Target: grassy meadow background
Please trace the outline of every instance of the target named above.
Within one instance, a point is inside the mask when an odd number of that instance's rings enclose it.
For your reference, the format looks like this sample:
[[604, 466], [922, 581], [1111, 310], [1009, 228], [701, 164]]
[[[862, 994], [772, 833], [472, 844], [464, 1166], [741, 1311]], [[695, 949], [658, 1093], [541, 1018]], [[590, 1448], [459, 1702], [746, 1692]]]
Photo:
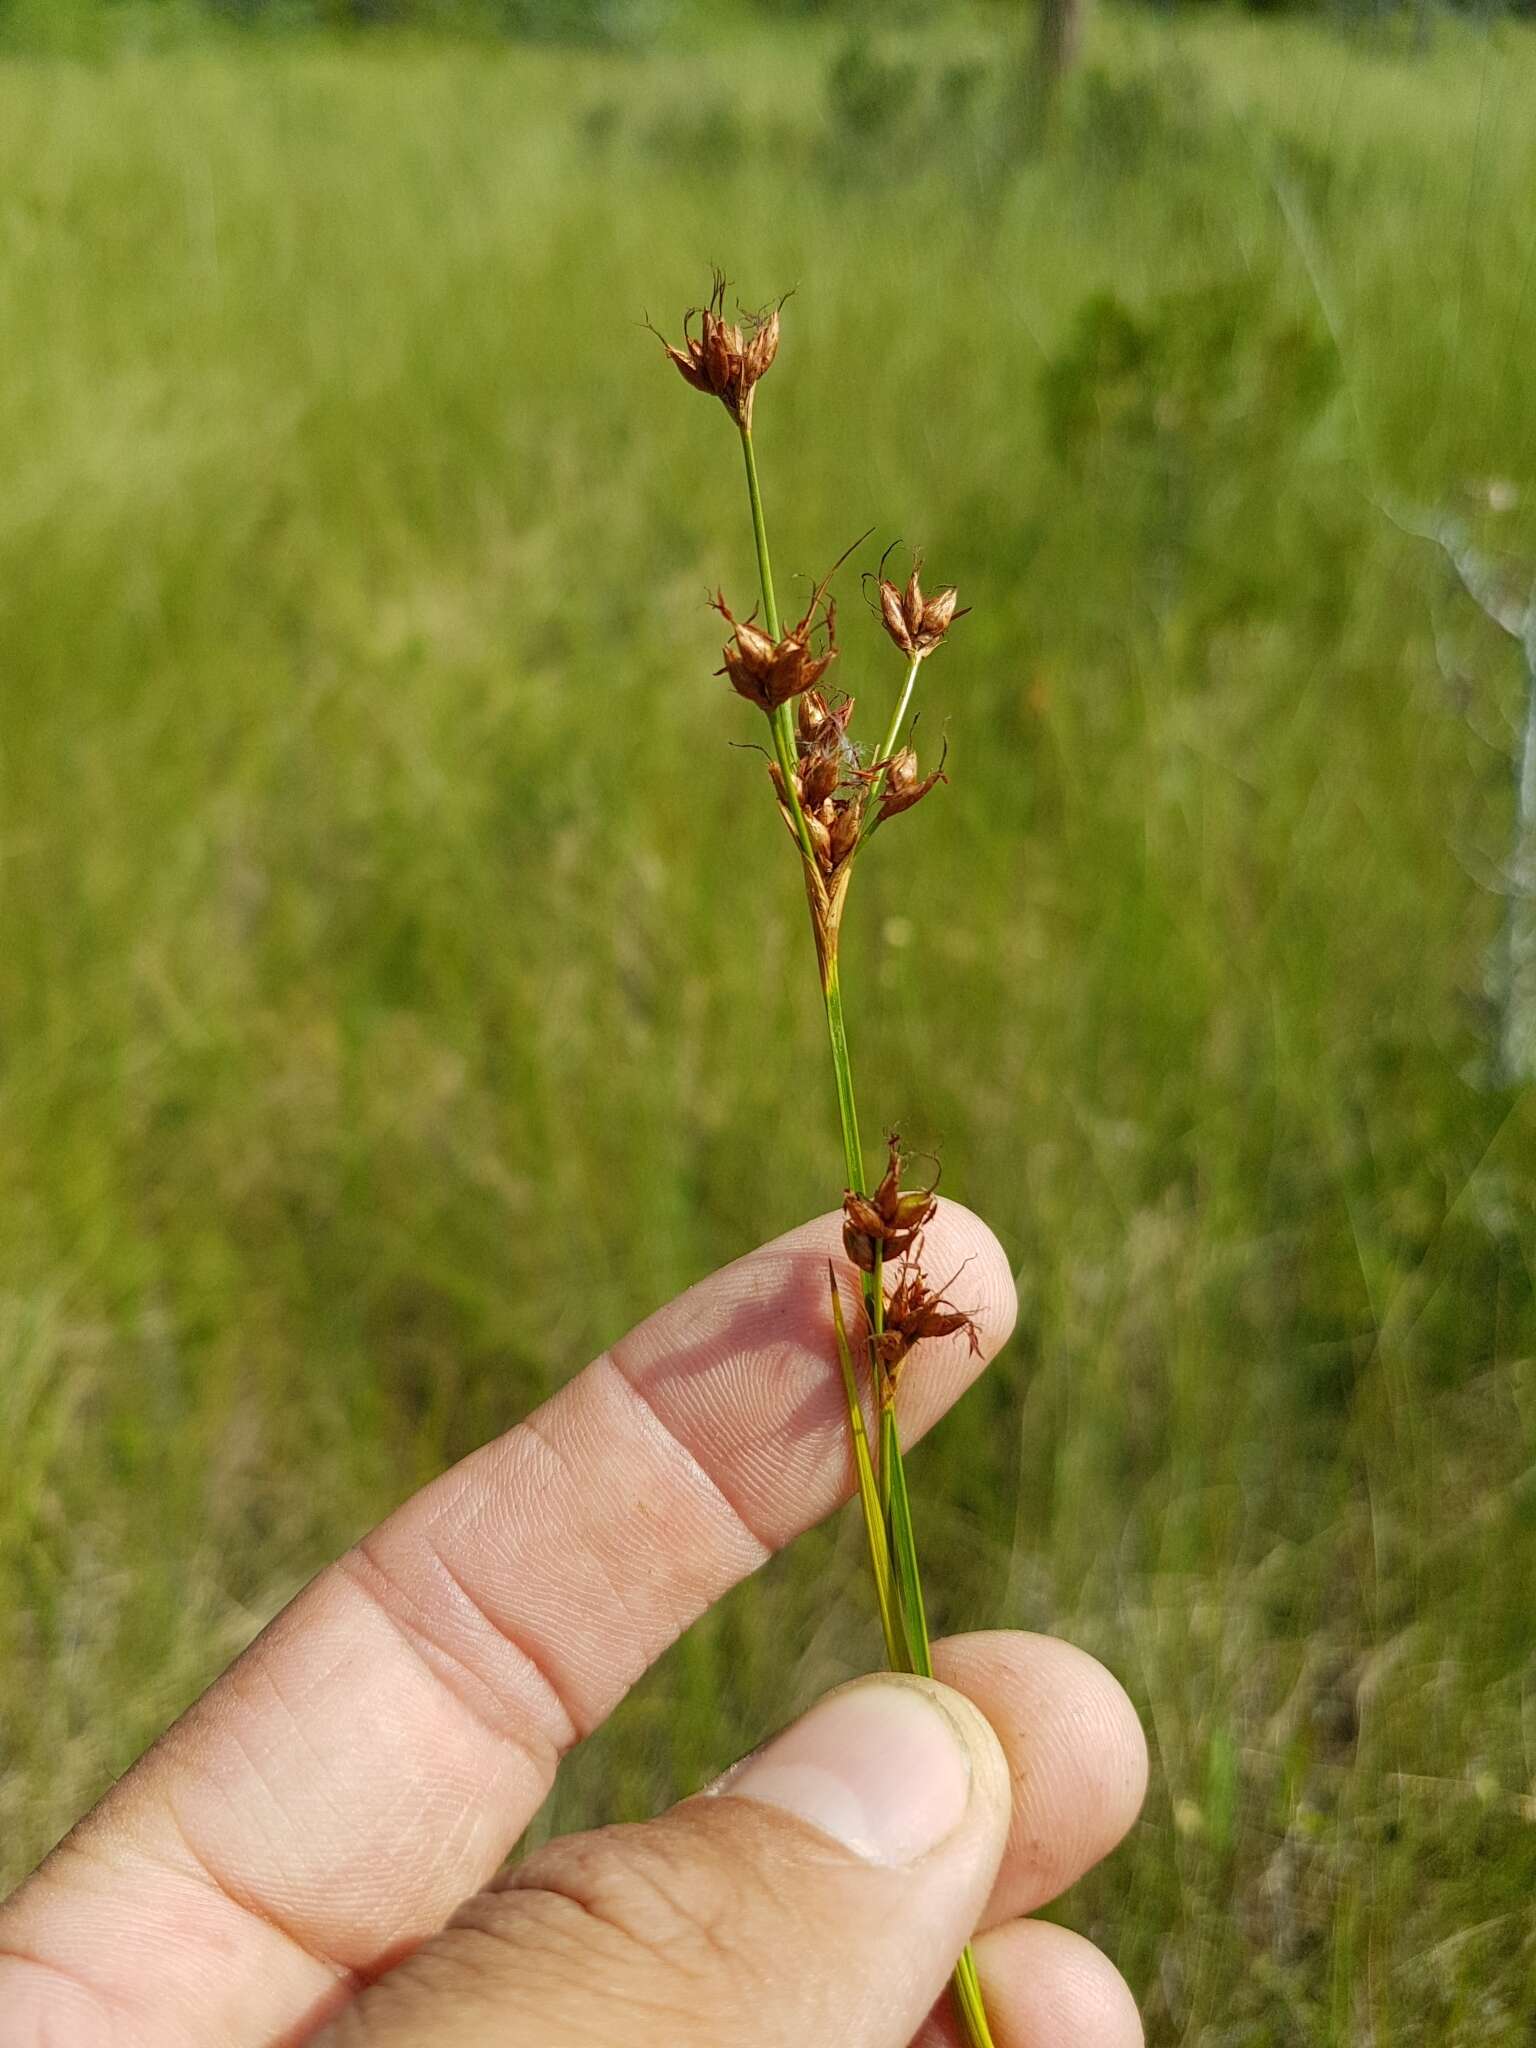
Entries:
[[[891, 30], [761, 22], [614, 50], [399, 38], [150, 38], [0, 64], [0, 1882], [15, 1879], [321, 1562], [445, 1463], [511, 1422], [657, 1301], [838, 1196], [841, 1165], [799, 888], [702, 600], [716, 582], [745, 604], [753, 562], [730, 424], [667, 370], [641, 316], [673, 328], [719, 260], [752, 302], [796, 286], [757, 433], [781, 576], [820, 569], [867, 526], [918, 544], [975, 609], [925, 674], [927, 732], [948, 732], [952, 781], [860, 868], [844, 967], [866, 1119], [942, 1145], [946, 1187], [988, 1216], [1017, 1260], [1023, 1315], [1013, 1347], [912, 1463], [936, 1620], [1064, 1632], [1118, 1672], [1146, 1717], [1153, 1791], [1134, 1839], [1060, 1908], [1127, 1972], [1155, 2044], [1517, 2044], [1536, 2028], [1536, 1306], [1536, 1101], [1498, 1076], [1494, 993], [1522, 680], [1515, 652], [1381, 503], [1454, 506], [1493, 553], [1536, 564], [1536, 30], [1435, 25], [1428, 40], [1222, 15], [1103, 15], [1045, 150], [1017, 119], [1018, 32], [995, 10]], [[854, 1524], [812, 1535], [696, 1628], [569, 1768], [541, 1828], [646, 1814], [879, 1652]], [[848, 570], [843, 684], [882, 704], [896, 679]]]

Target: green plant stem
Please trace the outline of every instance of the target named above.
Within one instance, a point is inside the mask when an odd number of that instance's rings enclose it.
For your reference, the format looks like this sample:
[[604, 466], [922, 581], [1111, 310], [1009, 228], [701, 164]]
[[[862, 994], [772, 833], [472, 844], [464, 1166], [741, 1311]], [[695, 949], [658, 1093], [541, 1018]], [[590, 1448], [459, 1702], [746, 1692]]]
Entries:
[[[914, 655], [909, 664], [901, 693], [884, 739], [876, 758], [877, 762], [888, 762], [896, 752], [902, 727], [911, 701], [922, 656]], [[882, 775], [871, 791], [871, 804], [876, 806], [886, 777]]]
[[752, 517], [766, 629], [776, 642], [780, 636], [780, 630], [760, 486], [750, 427], [742, 426], [740, 430]]
[[880, 1469], [887, 1482], [883, 1495], [894, 1582], [897, 1590], [907, 1647], [908, 1668], [921, 1675], [932, 1678], [931, 1648], [903, 1460], [893, 1403], [887, 1401], [882, 1408], [880, 1439]]
[[[875, 762], [888, 764], [895, 755], [923, 656], [915, 654], [909, 662], [901, 693], [886, 733]], [[886, 786], [889, 770], [887, 765], [881, 769], [871, 788], [866, 807], [867, 822], [861, 834], [861, 843], [873, 836], [880, 826], [879, 805]]]
[[[932, 1677], [930, 1645], [903, 1462], [894, 1412], [888, 1401], [881, 1404], [879, 1473], [871, 1472], [868, 1438], [833, 1278], [834, 1323], [840, 1332], [839, 1354], [869, 1548], [890, 1667]], [[834, 931], [821, 974], [848, 1183], [854, 1193], [867, 1194]], [[750, 430], [743, 425], [741, 432], [766, 628], [777, 640], [779, 626], [760, 485]], [[794, 745], [790, 708], [786, 703], [770, 714], [775, 750], [812, 887], [820, 878], [793, 775]], [[996, 2048], [985, 2014], [973, 1952], [967, 1944], [952, 1975], [955, 2004], [971, 2048]], [[880, 1385], [875, 1340], [882, 1329], [884, 1306], [881, 1268], [878, 1259], [874, 1273], [861, 1276], [870, 1334], [869, 1360], [875, 1385]], [[910, 702], [919, 662], [912, 661], [880, 759], [889, 757]]]
[[[835, 952], [828, 964], [824, 980], [824, 998], [844, 1150], [848, 1186], [857, 1194], [866, 1194], [861, 1145], [841, 991], [838, 959]], [[866, 1295], [872, 1292], [880, 1299], [874, 1275], [866, 1275]]]

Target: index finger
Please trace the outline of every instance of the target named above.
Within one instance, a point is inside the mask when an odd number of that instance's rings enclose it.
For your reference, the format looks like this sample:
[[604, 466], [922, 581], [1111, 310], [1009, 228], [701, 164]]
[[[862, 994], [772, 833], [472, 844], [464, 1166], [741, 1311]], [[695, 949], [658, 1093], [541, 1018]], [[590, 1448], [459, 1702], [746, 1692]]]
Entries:
[[[714, 1275], [648, 1319], [519, 1426], [436, 1480], [312, 1583], [109, 1796], [0, 1915], [0, 1990], [12, 2015], [28, 1997], [77, 2000], [75, 2040], [240, 2043], [288, 2038], [432, 1931], [496, 1869], [547, 1793], [560, 1754], [603, 1720], [633, 1682], [700, 1612], [849, 1491], [846, 1420], [830, 1332], [825, 1262], [841, 1249], [836, 1215], [807, 1225]], [[924, 1264], [943, 1276], [963, 1266], [957, 1297], [976, 1317], [986, 1358], [1005, 1342], [1015, 1316], [1012, 1274], [996, 1239], [968, 1210], [944, 1201], [928, 1231]], [[949, 1406], [980, 1368], [961, 1335], [924, 1344], [903, 1378], [903, 1434], [918, 1435]]]

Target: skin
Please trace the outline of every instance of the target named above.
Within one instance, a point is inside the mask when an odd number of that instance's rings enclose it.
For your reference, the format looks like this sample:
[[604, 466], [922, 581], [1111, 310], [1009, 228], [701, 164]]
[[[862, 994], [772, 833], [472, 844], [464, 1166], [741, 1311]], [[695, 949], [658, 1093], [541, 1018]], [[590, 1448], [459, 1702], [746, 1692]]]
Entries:
[[[958, 2048], [942, 1985], [971, 1929], [998, 2048], [1133, 2048], [1142, 2034], [1130, 1995], [1110, 1965], [1079, 1937], [1027, 1918], [1110, 1851], [1136, 1817], [1147, 1781], [1143, 1735], [1124, 1693], [1100, 1665], [1062, 1642], [1007, 1632], [937, 1644], [934, 1701], [969, 1757], [965, 1816], [936, 1849], [901, 1870], [860, 1860], [803, 1819], [726, 1785], [647, 1824], [559, 1841], [497, 1878], [568, 1748], [604, 1721], [639, 1675], [713, 1601], [846, 1495], [846, 1425], [830, 1342], [825, 1260], [845, 1268], [834, 1214], [753, 1253], [662, 1308], [524, 1422], [432, 1483], [311, 1584], [0, 1908], [0, 1996], [8, 2048], [266, 2048], [321, 2040], [330, 2048], [577, 2047], [620, 2040], [646, 2048], [731, 2041], [762, 2048], [833, 2037], [859, 2048]], [[901, 1383], [904, 1435], [921, 1435], [1007, 1340], [1016, 1309], [1007, 1259], [978, 1218], [946, 1201], [929, 1229], [924, 1262], [945, 1275], [963, 1266], [962, 1303], [977, 1316], [984, 1359], [958, 1334], [919, 1347]]]

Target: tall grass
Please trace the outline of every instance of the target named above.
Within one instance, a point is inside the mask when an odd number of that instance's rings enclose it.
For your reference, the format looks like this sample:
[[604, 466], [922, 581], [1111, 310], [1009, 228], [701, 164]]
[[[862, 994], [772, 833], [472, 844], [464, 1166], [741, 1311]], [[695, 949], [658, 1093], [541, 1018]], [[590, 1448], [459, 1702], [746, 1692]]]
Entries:
[[[1155, 2043], [1517, 2043], [1536, 2017], [1529, 1588], [1536, 1570], [1536, 1107], [1497, 1081], [1488, 969], [1501, 929], [1519, 663], [1374, 498], [1487, 505], [1489, 477], [1525, 494], [1474, 521], [1486, 546], [1533, 560], [1531, 40], [1446, 37], [1429, 61], [1226, 20], [1182, 32], [1111, 20], [1050, 158], [1014, 155], [986, 24], [847, 50], [836, 30], [656, 55], [281, 45], [0, 71], [0, 1433], [0, 1860], [14, 1877], [315, 1566], [441, 1463], [510, 1421], [646, 1306], [826, 1200], [821, 1121], [754, 1138], [824, 1054], [780, 843], [721, 685], [703, 598], [738, 512], [709, 408], [671, 402], [639, 318], [685, 301], [712, 256], [767, 288], [797, 284], [796, 367], [764, 421], [780, 571], [822, 565], [891, 504], [936, 563], [962, 563], [975, 616], [945, 655], [955, 781], [905, 824], [915, 870], [869, 874], [847, 970], [863, 1059], [1017, 1254], [1024, 1313], [1016, 1346], [910, 1467], [935, 1623], [1061, 1629], [1105, 1657], [1138, 1697], [1154, 1743], [1154, 1795], [1133, 1844], [1066, 1903], [1131, 1975]], [[832, 1678], [880, 1655], [848, 1520], [773, 1565], [691, 1635], [569, 1771], [542, 1827], [637, 1813], [703, 1777]]]

